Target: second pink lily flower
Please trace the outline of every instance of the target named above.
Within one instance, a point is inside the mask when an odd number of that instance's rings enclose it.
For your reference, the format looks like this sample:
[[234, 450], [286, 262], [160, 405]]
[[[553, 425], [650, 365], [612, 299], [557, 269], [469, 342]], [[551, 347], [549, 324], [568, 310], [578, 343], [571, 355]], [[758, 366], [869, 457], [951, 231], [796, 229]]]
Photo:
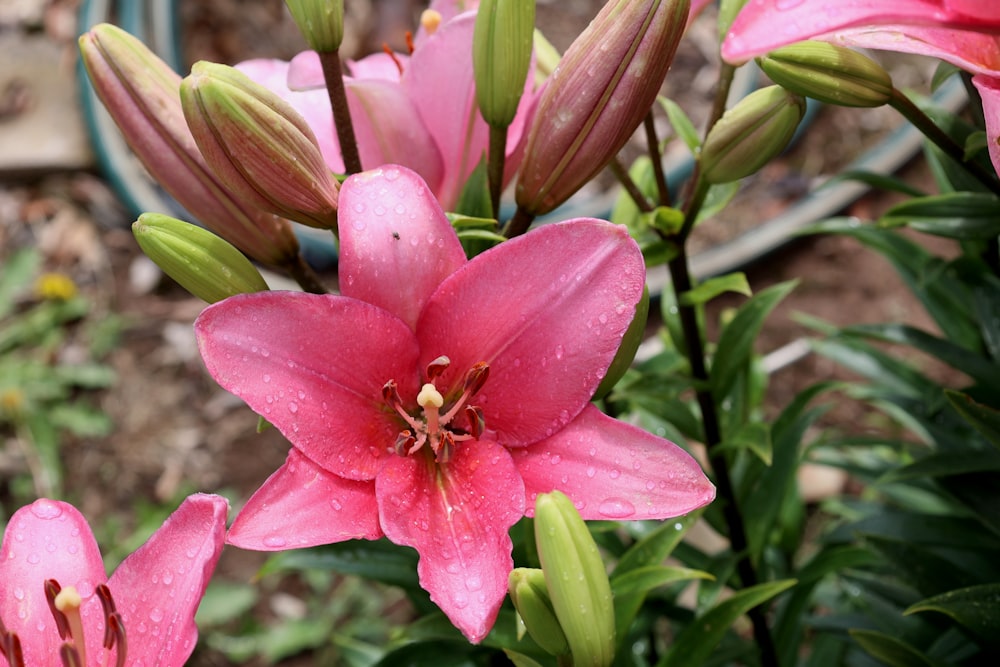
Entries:
[[857, 0], [846, 4], [825, 0], [754, 0], [747, 3], [735, 20], [722, 46], [722, 57], [731, 62], [741, 62], [788, 44], [807, 39], [818, 39], [850, 46], [921, 54], [936, 57], [974, 74], [973, 82], [982, 97], [990, 156], [995, 168], [1000, 175], [1000, 5], [993, 0]]
[[470, 640], [478, 643], [490, 630], [505, 596], [512, 563], [509, 528], [532, 509], [536, 495], [556, 489], [566, 492], [586, 519], [660, 519], [684, 514], [713, 500], [714, 488], [696, 463], [681, 447], [600, 413], [589, 401], [616, 353], [643, 291], [645, 272], [641, 253], [624, 228], [591, 218], [544, 226], [467, 261], [456, 235], [432, 193], [415, 173], [397, 165], [348, 177], [340, 192], [341, 296], [275, 292], [237, 296], [208, 307], [195, 323], [200, 349], [211, 376], [279, 429], [294, 445], [285, 464], [250, 499], [229, 530], [228, 542], [247, 549], [276, 550], [385, 536], [419, 551], [419, 579], [433, 600]]
[[[473, 75], [472, 46], [476, 10], [457, 13], [455, 0], [435, 0], [430, 7], [444, 19], [434, 30], [420, 29], [411, 55], [378, 53], [348, 64], [350, 71], [345, 84], [362, 163], [366, 169], [392, 163], [409, 167], [421, 175], [446, 210], [453, 210], [468, 178], [487, 151], [489, 129], [477, 110]], [[247, 61], [236, 65], [242, 72], [284, 97], [305, 118], [315, 132], [328, 167], [341, 174], [344, 167], [317, 53], [307, 50], [290, 62], [262, 59]], [[535, 101], [529, 74], [519, 110], [508, 132], [506, 182], [513, 176], [518, 165], [527, 123]]]

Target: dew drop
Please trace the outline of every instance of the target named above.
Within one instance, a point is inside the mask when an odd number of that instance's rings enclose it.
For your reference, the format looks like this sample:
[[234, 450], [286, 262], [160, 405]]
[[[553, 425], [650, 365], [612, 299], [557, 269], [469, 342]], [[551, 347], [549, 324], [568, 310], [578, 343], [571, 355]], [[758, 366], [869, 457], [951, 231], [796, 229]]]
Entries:
[[293, 401], [290, 401], [287, 406], [289, 411], [294, 414], [297, 413], [298, 409], [298, 404]]
[[163, 612], [159, 607], [154, 607], [150, 612], [149, 617], [154, 623], [158, 623], [162, 621], [164, 616]]
[[272, 548], [281, 548], [286, 546], [287, 542], [283, 537], [277, 536], [269, 536], [263, 540], [263, 544], [267, 547]]
[[466, 587], [469, 591], [477, 591], [481, 589], [483, 585], [482, 579], [478, 576], [473, 575], [466, 579], [465, 583]]
[[36, 553], [31, 553], [27, 558], [28, 563], [33, 564], [38, 564], [41, 560], [40, 556]]
[[586, 470], [586, 474], [588, 478], [592, 478], [595, 477], [596, 473], [596, 468], [592, 466], [588, 466]]
[[620, 477], [621, 472], [617, 469], [613, 469], [609, 472], [609, 475], [612, 479], [616, 479]]
[[31, 506], [31, 512], [40, 519], [49, 520], [57, 518], [61, 516], [63, 511], [59, 505], [52, 501], [45, 499], [38, 499]]
[[386, 213], [386, 209], [384, 207], [380, 205], [376, 205], [373, 210], [374, 214], [378, 216], [382, 216]]
[[626, 518], [635, 514], [635, 508], [630, 501], [621, 498], [608, 498], [599, 505], [598, 510], [600, 514], [609, 518], [616, 519]]

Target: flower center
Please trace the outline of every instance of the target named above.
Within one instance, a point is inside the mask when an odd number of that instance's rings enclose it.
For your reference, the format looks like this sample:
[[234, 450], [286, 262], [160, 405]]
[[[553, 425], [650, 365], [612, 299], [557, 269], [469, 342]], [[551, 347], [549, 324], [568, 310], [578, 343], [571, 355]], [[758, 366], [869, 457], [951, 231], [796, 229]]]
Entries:
[[[478, 406], [468, 405], [468, 401], [482, 389], [489, 375], [489, 366], [484, 362], [478, 362], [466, 373], [461, 392], [457, 399], [449, 403], [436, 387], [435, 382], [450, 364], [448, 357], [442, 356], [429, 363], [425, 373], [426, 380], [415, 399], [420, 411], [415, 415], [405, 411], [394, 380], [389, 380], [382, 388], [383, 401], [399, 415], [410, 428], [402, 430], [397, 437], [394, 448], [399, 456], [412, 455], [426, 445], [430, 447], [438, 463], [445, 463], [451, 459], [457, 443], [467, 440], [477, 440], [484, 431], [485, 425], [482, 411]], [[460, 416], [464, 418], [465, 425], [462, 429], [455, 423]]]
[[[87, 659], [83, 625], [80, 610], [82, 599], [76, 588], [72, 586], [62, 588], [55, 579], [48, 579], [44, 585], [45, 594], [62, 642], [59, 649], [61, 663], [65, 667], [86, 667]], [[117, 611], [110, 590], [104, 583], [95, 588], [102, 605], [105, 621], [105, 632], [103, 640], [104, 652], [99, 663], [102, 667], [110, 665], [109, 659], [111, 651], [115, 649], [115, 667], [124, 667], [126, 662], [127, 644], [124, 626], [120, 615]], [[0, 618], [0, 653], [12, 667], [26, 667], [20, 640], [17, 634], [7, 629]]]

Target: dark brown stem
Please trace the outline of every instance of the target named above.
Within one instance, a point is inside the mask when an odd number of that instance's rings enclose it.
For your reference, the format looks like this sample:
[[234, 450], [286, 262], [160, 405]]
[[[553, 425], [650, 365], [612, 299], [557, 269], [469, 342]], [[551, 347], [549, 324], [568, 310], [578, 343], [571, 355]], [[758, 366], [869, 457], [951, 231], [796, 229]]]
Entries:
[[491, 125], [489, 131], [488, 174], [491, 204], [494, 217], [499, 221], [500, 213], [500, 203], [505, 165], [505, 156], [508, 130], [506, 126], [502, 127], [495, 127]]
[[[668, 264], [687, 349], [687, 356], [696, 386], [704, 387], [696, 392], [705, 432], [705, 444], [709, 454], [709, 463], [713, 471], [724, 518], [727, 524], [732, 551], [738, 557], [736, 570], [743, 587], [748, 588], [758, 583], [758, 576], [749, 554], [746, 532], [729, 471], [729, 466], [724, 452], [720, 452], [717, 446], [722, 439], [719, 419], [714, 398], [708, 386], [709, 375], [706, 367], [701, 335], [695, 307], [682, 304], [682, 295], [691, 290], [692, 286], [685, 244], [679, 243], [679, 253]], [[748, 612], [753, 628], [754, 637], [760, 651], [762, 667], [779, 667], [778, 658], [763, 607], [759, 605]]]
[[319, 53], [322, 68], [332, 108], [335, 128], [337, 133], [346, 173], [351, 174], [362, 171], [362, 167], [350, 112], [348, 107], [341, 63], [338, 51]]
[[509, 239], [524, 233], [527, 231], [536, 215], [528, 212], [519, 206], [513, 217], [503, 229], [503, 235]]
[[630, 197], [641, 211], [647, 213], [654, 210], [654, 206], [641, 191], [619, 159], [615, 157], [609, 163], [608, 167]]
[[655, 128], [653, 114], [651, 110], [646, 116], [644, 120], [644, 127], [646, 136], [649, 155], [652, 166], [659, 199], [659, 204], [663, 206], [669, 206], [670, 202], [670, 197], [669, 188], [663, 168], [662, 157], [659, 146], [659, 142]]
[[317, 294], [326, 294], [330, 291], [322, 284], [317, 275], [310, 266], [306, 263], [301, 254], [296, 254], [295, 259], [283, 265], [283, 267], [305, 292]]

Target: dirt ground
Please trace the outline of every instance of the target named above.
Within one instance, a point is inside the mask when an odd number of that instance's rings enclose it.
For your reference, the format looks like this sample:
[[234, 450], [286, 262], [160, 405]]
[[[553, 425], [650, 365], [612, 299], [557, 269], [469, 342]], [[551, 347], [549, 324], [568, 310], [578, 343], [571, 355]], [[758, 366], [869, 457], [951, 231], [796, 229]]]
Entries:
[[[119, 343], [107, 358], [118, 381], [98, 399], [116, 426], [110, 437], [66, 442], [63, 451], [68, 495], [88, 518], [120, 514], [124, 531], [136, 520], [128, 509], [141, 502], [174, 502], [190, 491], [221, 491], [240, 502], [283, 462], [288, 445], [274, 430], [256, 433], [257, 419], [242, 403], [215, 386], [201, 367], [190, 325], [204, 305], [169, 282], [139, 252], [127, 227], [130, 217], [96, 169], [0, 175], [0, 262], [19, 247], [34, 246], [42, 253], [46, 270], [70, 274], [100, 317], [120, 316], [124, 325]], [[849, 238], [817, 237], [796, 241], [745, 268], [754, 290], [795, 277], [802, 283], [769, 319], [760, 340], [759, 351], [770, 352], [804, 335], [805, 330], [790, 318], [798, 311], [838, 324], [892, 320], [931, 326], [888, 264]], [[227, 62], [264, 55], [288, 58], [303, 46], [279, 2], [220, 2], [182, 2], [186, 56], [191, 60], [205, 58]], [[359, 51], [384, 42], [392, 44], [412, 22], [409, 2], [381, 2], [378, 15], [366, 3], [348, 3], [364, 38], [349, 46]], [[0, 29], [11, 30], [13, 8], [41, 9], [40, 20], [30, 24], [32, 31], [48, 33], [71, 53], [75, 2], [0, 2]], [[831, 363], [809, 355], [773, 375], [768, 401], [775, 410], [786, 403], [804, 386], [840, 374]], [[573, 26], [585, 23], [594, 4], [539, 2], [539, 15], [554, 26], [552, 40], [564, 48]], [[263, 561], [261, 556], [227, 548], [219, 568], [221, 576], [245, 581]], [[814, 127], [820, 146], [840, 151], [845, 116], [819, 117]], [[746, 211], [778, 211], [787, 199], [787, 179], [780, 174]], [[12, 500], [8, 480], [19, 473], [10, 435], [0, 430], [0, 451], [12, 468], [0, 468], [0, 503]], [[868, 219], [892, 200], [870, 195], [850, 207], [849, 213]], [[844, 404], [829, 419], [852, 425], [865, 418], [859, 408]], [[927, 172], [919, 163], [908, 168], [907, 175], [926, 184]], [[740, 300], [726, 297], [713, 306], [713, 313]], [[948, 253], [948, 243], [938, 242], [935, 248]], [[688, 80], [704, 78], [698, 69]]]

